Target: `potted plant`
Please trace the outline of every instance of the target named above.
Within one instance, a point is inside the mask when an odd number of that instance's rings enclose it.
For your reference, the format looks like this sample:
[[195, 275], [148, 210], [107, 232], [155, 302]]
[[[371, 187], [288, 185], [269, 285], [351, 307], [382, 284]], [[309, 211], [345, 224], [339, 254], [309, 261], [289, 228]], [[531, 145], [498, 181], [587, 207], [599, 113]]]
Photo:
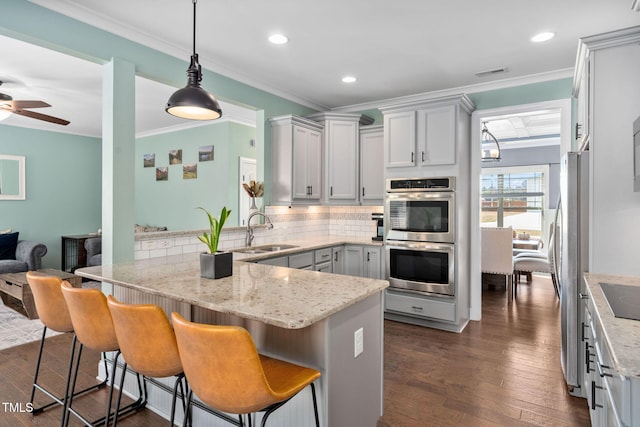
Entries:
[[205, 230], [201, 236], [198, 236], [199, 240], [207, 246], [209, 252], [201, 253], [200, 256], [201, 277], [216, 279], [226, 277], [232, 275], [233, 255], [231, 252], [218, 251], [218, 245], [221, 231], [231, 212], [225, 207], [222, 208], [219, 218], [214, 217], [210, 212], [200, 206], [199, 208], [207, 214], [210, 226], [208, 234]]

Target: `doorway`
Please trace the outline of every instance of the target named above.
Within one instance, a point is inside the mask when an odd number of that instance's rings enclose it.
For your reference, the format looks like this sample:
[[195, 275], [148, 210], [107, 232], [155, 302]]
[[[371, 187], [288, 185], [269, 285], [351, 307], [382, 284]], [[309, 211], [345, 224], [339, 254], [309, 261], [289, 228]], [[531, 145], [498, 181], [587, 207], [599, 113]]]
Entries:
[[[560, 146], [559, 155], [571, 150], [571, 99], [559, 100], [482, 110], [475, 111], [472, 115], [471, 133], [471, 146], [477, 148], [471, 150], [471, 188], [476, 190], [471, 190], [471, 234], [470, 239], [471, 253], [481, 253], [480, 222], [482, 211], [481, 185], [482, 181], [482, 164], [481, 157], [482, 127], [485, 122], [506, 120], [512, 117], [521, 117], [532, 114], [533, 112], [556, 111], [560, 113]], [[481, 320], [482, 304], [482, 287], [481, 256], [471, 258], [470, 267], [471, 286], [470, 293], [470, 320]], [[503, 165], [509, 165], [505, 155], [503, 157]]]

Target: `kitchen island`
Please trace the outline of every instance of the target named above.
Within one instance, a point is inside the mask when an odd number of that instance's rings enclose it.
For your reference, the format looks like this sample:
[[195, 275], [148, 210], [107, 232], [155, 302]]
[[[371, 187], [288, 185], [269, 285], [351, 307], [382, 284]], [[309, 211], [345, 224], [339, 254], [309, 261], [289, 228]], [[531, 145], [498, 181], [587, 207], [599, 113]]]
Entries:
[[[240, 325], [249, 330], [260, 352], [321, 370], [322, 376], [317, 383], [320, 417], [322, 426], [375, 426], [382, 412], [383, 344], [383, 290], [389, 285], [386, 281], [286, 268], [234, 260], [232, 276], [216, 280], [200, 278], [198, 254], [186, 254], [79, 269], [76, 274], [113, 285], [112, 294], [121, 301], [132, 303], [155, 303], [169, 313], [175, 310], [188, 319], [203, 323]], [[306, 389], [270, 417], [269, 424], [281, 426], [299, 426], [314, 425], [310, 391]], [[160, 414], [168, 415], [168, 394], [160, 388], [151, 393], [149, 405]], [[195, 408], [194, 413], [195, 425], [225, 426], [229, 423]], [[355, 333], [362, 333], [362, 352], [356, 355]], [[134, 390], [134, 381], [125, 385], [125, 390]]]

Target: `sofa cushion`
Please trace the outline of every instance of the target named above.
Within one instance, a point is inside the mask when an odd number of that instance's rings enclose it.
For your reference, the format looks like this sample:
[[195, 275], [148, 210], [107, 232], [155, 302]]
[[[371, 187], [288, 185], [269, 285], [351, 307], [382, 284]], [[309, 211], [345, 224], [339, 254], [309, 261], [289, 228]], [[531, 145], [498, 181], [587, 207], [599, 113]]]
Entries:
[[5, 260], [0, 260], [0, 274], [13, 273], [25, 272], [29, 270], [29, 266], [26, 262], [15, 260], [3, 259]]
[[0, 234], [0, 260], [15, 260], [16, 256], [15, 256], [18, 239], [19, 231], [14, 233]]

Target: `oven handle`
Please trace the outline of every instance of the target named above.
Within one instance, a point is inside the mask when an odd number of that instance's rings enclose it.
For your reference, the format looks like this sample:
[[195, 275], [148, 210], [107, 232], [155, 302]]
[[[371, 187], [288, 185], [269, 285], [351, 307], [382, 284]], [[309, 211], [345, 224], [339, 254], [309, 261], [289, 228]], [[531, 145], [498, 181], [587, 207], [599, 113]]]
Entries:
[[409, 249], [415, 250], [434, 251], [441, 252], [452, 253], [454, 249], [454, 244], [450, 243], [417, 242], [397, 241], [387, 240], [385, 246], [387, 250], [394, 249], [404, 250]]

